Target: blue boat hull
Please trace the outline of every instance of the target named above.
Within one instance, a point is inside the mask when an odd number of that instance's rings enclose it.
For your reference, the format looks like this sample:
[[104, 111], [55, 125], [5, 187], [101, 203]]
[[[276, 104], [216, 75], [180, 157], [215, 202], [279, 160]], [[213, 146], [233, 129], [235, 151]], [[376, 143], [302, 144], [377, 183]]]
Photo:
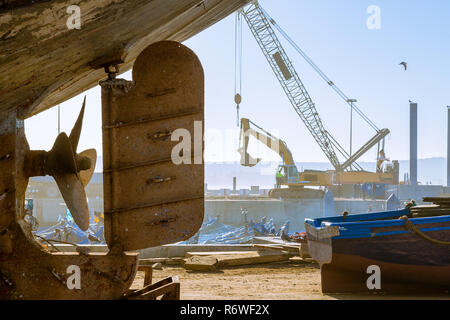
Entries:
[[[307, 232], [309, 250], [312, 257], [321, 265], [322, 289], [323, 293], [351, 293], [377, 291], [393, 293], [412, 293], [443, 292], [450, 290], [450, 246], [441, 243], [450, 241], [450, 216], [444, 216], [410, 219], [408, 220], [429, 239], [426, 239], [410, 229], [406, 228], [405, 220], [398, 219], [409, 214], [409, 210], [395, 211], [361, 215], [347, 216], [345, 222], [343, 217], [339, 217], [315, 219], [307, 219], [305, 224]], [[380, 287], [375, 289], [368, 286], [368, 280], [371, 276], [370, 265], [379, 267]]]

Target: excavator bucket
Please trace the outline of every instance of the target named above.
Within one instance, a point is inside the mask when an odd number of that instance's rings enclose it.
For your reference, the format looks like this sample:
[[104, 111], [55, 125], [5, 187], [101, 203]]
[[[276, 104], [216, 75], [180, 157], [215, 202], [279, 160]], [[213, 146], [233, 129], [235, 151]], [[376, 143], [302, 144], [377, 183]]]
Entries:
[[240, 162], [241, 165], [247, 167], [252, 167], [258, 164], [262, 159], [260, 158], [254, 158], [243, 148], [239, 148], [238, 151], [241, 157]]
[[202, 66], [196, 55], [190, 49], [179, 43], [171, 41], [162, 41], [149, 46], [138, 56], [133, 69], [133, 82], [120, 79], [111, 79], [101, 82], [102, 91], [103, 145], [105, 232], [106, 242], [111, 249], [116, 248], [126, 251], [151, 247], [186, 240], [195, 234], [202, 224], [204, 211], [203, 123], [204, 117], [204, 78]]
[[242, 142], [242, 146], [240, 146], [238, 150], [237, 150], [241, 157], [240, 162], [241, 165], [247, 167], [252, 167], [258, 164], [262, 159], [258, 158], [254, 158], [248, 153], [249, 135], [253, 132], [254, 132], [250, 127], [250, 120], [246, 118], [241, 118], [240, 123], [241, 121], [240, 128], [240, 145]]

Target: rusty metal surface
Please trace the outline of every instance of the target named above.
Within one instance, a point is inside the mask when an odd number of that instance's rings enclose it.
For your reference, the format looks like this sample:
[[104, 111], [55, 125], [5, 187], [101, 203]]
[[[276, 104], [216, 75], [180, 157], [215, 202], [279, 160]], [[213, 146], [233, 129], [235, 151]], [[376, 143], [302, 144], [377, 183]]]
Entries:
[[[0, 299], [123, 299], [134, 279], [138, 263], [138, 254], [123, 252], [187, 239], [199, 229], [203, 219], [203, 133], [204, 83], [202, 66], [192, 51], [176, 42], [162, 42], [150, 46], [138, 57], [133, 74], [134, 82], [112, 79], [102, 83], [105, 186], [105, 236], [112, 250], [107, 254], [90, 253], [82, 247], [77, 247], [77, 253], [52, 252], [36, 241], [31, 231], [31, 225], [25, 218], [24, 202], [29, 176], [50, 174], [54, 177], [75, 220], [81, 228], [86, 228], [85, 209], [86, 200], [84, 189], [95, 165], [95, 149], [76, 154], [84, 106], [69, 138], [64, 132], [59, 135], [51, 151], [30, 151], [25, 136], [23, 123], [16, 110], [0, 121], [0, 219]], [[175, 165], [171, 160], [172, 149], [179, 141], [171, 141], [171, 133], [181, 127], [191, 133], [192, 161], [201, 159], [200, 164], [187, 164]], [[147, 288], [139, 298], [151, 299], [161, 296], [166, 299], [179, 297], [179, 282], [174, 281]], [[81, 287], [70, 289], [71, 268], [75, 266], [79, 271]], [[200, 139], [200, 148], [195, 147], [195, 134]]]
[[86, 187], [91, 179], [94, 173], [96, 165], [97, 157], [97, 153], [95, 149], [88, 149], [79, 153], [79, 156], [83, 158], [84, 157], [88, 158], [90, 161], [90, 168], [88, 169], [79, 171], [79, 177], [84, 187]]
[[[11, 113], [7, 118], [0, 122], [0, 268], [0, 299], [117, 299], [123, 296], [128, 290], [135, 276], [138, 262], [138, 253], [112, 255], [81, 253], [52, 253], [37, 242], [32, 235], [30, 223], [25, 220], [24, 201], [28, 178], [28, 173], [25, 169], [25, 158], [30, 153], [28, 144], [24, 134], [23, 121], [18, 119], [16, 113]], [[69, 266], [78, 266], [80, 271], [80, 289], [70, 289], [67, 284], [71, 273], [67, 271]]]
[[[119, 299], [126, 293], [133, 281], [137, 270], [138, 258], [138, 253], [129, 253], [121, 255], [111, 255], [95, 253], [88, 254], [74, 253], [50, 253], [26, 237], [19, 224], [13, 223], [4, 237], [12, 237], [11, 250], [9, 254], [3, 251], [0, 252], [0, 299], [74, 299], [78, 300], [93, 299]], [[69, 266], [78, 266], [80, 270], [81, 289], [71, 289], [66, 285], [71, 273], [67, 271]]]
[[[203, 158], [204, 82], [203, 70], [199, 60], [191, 50], [177, 42], [163, 41], [150, 46], [139, 55], [133, 69], [133, 82], [117, 79], [102, 82], [104, 196], [105, 216], [105, 238], [110, 247], [118, 246], [122, 250], [135, 250], [184, 240], [194, 235], [202, 223], [204, 208], [204, 173]], [[171, 159], [172, 148], [180, 142], [171, 140], [171, 133], [180, 128], [190, 131], [192, 150], [191, 159], [192, 164], [174, 164]], [[201, 148], [195, 148], [194, 130], [199, 138]], [[201, 164], [193, 164], [194, 159], [201, 159]]]

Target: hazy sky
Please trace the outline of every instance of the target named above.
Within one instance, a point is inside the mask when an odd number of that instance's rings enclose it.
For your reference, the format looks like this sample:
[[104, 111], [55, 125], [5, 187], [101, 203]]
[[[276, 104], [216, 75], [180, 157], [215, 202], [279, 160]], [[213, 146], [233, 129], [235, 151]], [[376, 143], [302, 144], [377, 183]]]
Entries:
[[[409, 99], [419, 103], [419, 158], [446, 156], [447, 105], [450, 105], [450, 41], [449, 15], [450, 4], [449, 0], [371, 0], [348, 0], [344, 1], [326, 0], [260, 0], [266, 10], [328, 76], [351, 98], [358, 99], [358, 106], [381, 128], [388, 128], [392, 131], [386, 142], [386, 154], [393, 159], [409, 159]], [[226, 161], [239, 159], [236, 152], [237, 142], [232, 133], [236, 129], [236, 111], [234, 103], [234, 26], [235, 16], [231, 15], [184, 43], [199, 55], [205, 71], [205, 96], [206, 141], [205, 160], [210, 161]], [[285, 140], [297, 161], [307, 162], [327, 160], [290, 104], [244, 21], [243, 26], [243, 99], [240, 113]], [[311, 96], [326, 127], [345, 148], [349, 146], [349, 108], [280, 36], [286, 50]], [[81, 106], [83, 96], [87, 94], [87, 107], [79, 150], [95, 147], [101, 155], [101, 105], [100, 90], [98, 86], [83, 94], [61, 104], [61, 129], [69, 133]], [[50, 149], [57, 135], [57, 108], [53, 108], [25, 121], [27, 137], [33, 149]], [[375, 133], [358, 118], [354, 118], [354, 151]], [[381, 10], [381, 30], [368, 30], [366, 23], [369, 16], [366, 11], [370, 5], [377, 5]], [[374, 161], [377, 153], [373, 149], [360, 160]], [[264, 151], [264, 160], [278, 160], [276, 155]], [[402, 60], [409, 63], [406, 73], [399, 64]], [[129, 80], [132, 74], [128, 72], [121, 76]]]

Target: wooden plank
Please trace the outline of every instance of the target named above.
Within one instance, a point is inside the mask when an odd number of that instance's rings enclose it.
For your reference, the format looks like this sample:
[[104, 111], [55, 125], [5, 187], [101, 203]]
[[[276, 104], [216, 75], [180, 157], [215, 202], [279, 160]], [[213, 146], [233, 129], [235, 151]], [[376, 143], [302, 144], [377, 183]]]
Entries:
[[282, 246], [285, 250], [294, 255], [300, 255], [300, 251], [302, 243], [298, 243], [297, 245], [284, 245]]
[[290, 254], [286, 252], [269, 254], [262, 252], [256, 252], [250, 256], [250, 254], [246, 255], [228, 255], [222, 257], [218, 256], [218, 268], [227, 267], [232, 267], [250, 265], [254, 264], [267, 263], [275, 262], [288, 261], [291, 256]]
[[301, 247], [302, 243], [295, 243], [297, 244], [282, 245], [282, 247], [288, 249], [297, 250]]
[[186, 255], [187, 258], [194, 256], [208, 256], [225, 255], [242, 254], [256, 252], [254, 251], [213, 251], [209, 252], [187, 252]]
[[144, 288], [152, 283], [152, 276], [153, 270], [152, 266], [142, 265], [141, 265], [138, 267], [138, 271], [143, 271], [145, 272], [144, 283]]
[[174, 257], [172, 258], [152, 258], [140, 259], [139, 262], [139, 266], [151, 266], [156, 263], [160, 263], [168, 265], [180, 265], [184, 264], [184, 258], [180, 257]]
[[128, 299], [136, 297], [141, 296], [147, 293], [171, 283], [178, 282], [177, 277], [167, 277], [153, 284], [148, 285], [141, 289], [130, 292], [124, 297]]
[[307, 243], [301, 243], [300, 250], [300, 257], [303, 259], [311, 258], [311, 256], [309, 252], [309, 248]]
[[443, 207], [435, 205], [430, 205], [428, 206], [419, 206], [413, 207], [410, 209], [411, 213], [414, 218], [419, 217], [426, 217], [437, 216], [450, 215], [450, 208]]
[[218, 260], [218, 268], [225, 267], [240, 266], [256, 264], [277, 262], [288, 261], [291, 256], [288, 252], [271, 253], [262, 251], [252, 252], [253, 253], [235, 255], [215, 256]]
[[274, 245], [256, 244], [252, 245], [257, 248], [270, 250], [277, 251], [286, 251], [292, 255], [299, 255], [300, 253], [300, 243], [296, 244], [298, 245]]
[[174, 258], [169, 258], [164, 261], [165, 264], [168, 265], [184, 265], [184, 258], [180, 257], [172, 257]]
[[280, 245], [272, 245], [258, 244], [254, 244], [253, 247], [261, 249], [265, 249], [272, 250], [281, 251], [286, 250]]
[[424, 197], [423, 200], [425, 202], [430, 202], [438, 204], [441, 203], [450, 203], [450, 197]]
[[151, 266], [155, 263], [163, 263], [168, 259], [166, 258], [150, 258], [146, 259], [139, 259], [139, 266]]
[[238, 252], [222, 254], [191, 256], [185, 260], [185, 267], [187, 270], [204, 271], [214, 271], [218, 268], [237, 266], [242, 266], [255, 264], [279, 262], [284, 261], [288, 261], [292, 255], [285, 251], [272, 252], [266, 251], [253, 251], [249, 252]]
[[217, 258], [209, 256], [194, 256], [187, 258], [185, 261], [185, 265], [184, 265], [186, 270], [199, 271], [215, 271], [217, 268], [218, 262]]

